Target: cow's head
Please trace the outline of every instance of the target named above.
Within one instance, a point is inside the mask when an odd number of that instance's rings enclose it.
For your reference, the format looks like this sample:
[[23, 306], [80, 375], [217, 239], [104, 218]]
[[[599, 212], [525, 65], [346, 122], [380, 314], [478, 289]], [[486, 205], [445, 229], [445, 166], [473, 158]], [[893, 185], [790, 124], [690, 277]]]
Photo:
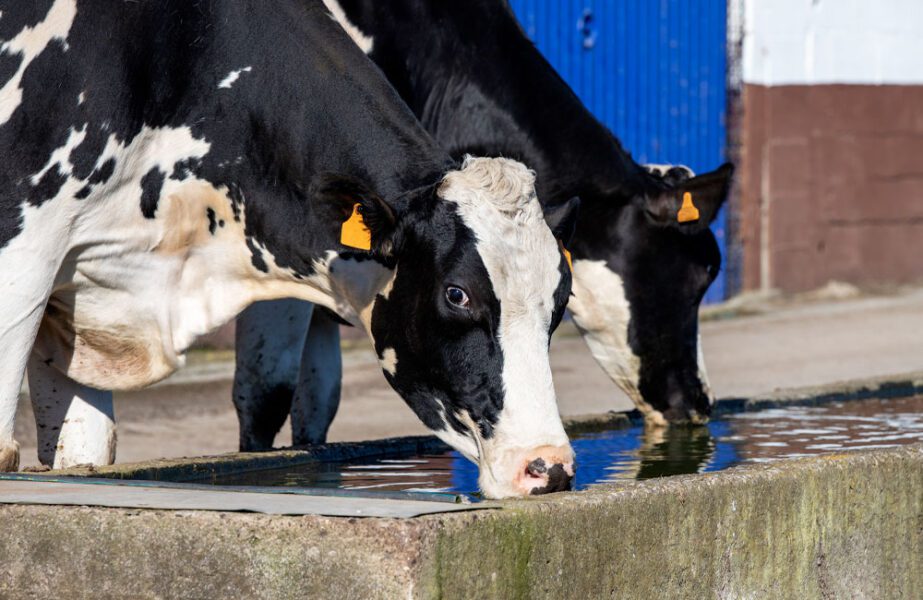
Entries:
[[710, 414], [712, 399], [698, 336], [698, 311], [701, 300], [720, 269], [721, 257], [717, 242], [709, 227], [726, 198], [734, 168], [729, 164], [697, 178], [686, 168], [651, 169], [639, 174], [642, 192], [627, 202], [585, 203], [575, 238], [574, 295], [569, 307], [593, 355], [616, 383], [632, 398], [650, 424], [659, 425], [679, 421], [704, 422]]
[[[396, 207], [374, 198], [362, 199], [362, 213], [371, 235], [371, 258], [389, 266], [362, 303], [360, 319], [370, 334], [386, 378], [428, 427], [480, 467], [480, 484], [483, 494], [496, 498], [567, 490], [574, 471], [573, 454], [559, 417], [548, 357], [549, 337], [560, 321], [571, 289], [571, 273], [559, 242], [573, 229], [577, 202], [571, 201], [545, 218], [534, 191], [534, 175], [517, 161], [467, 157], [459, 170], [449, 172], [438, 185], [414, 192]], [[332, 284], [345, 289], [358, 284], [347, 282], [350, 269], [361, 267], [363, 255], [342, 254], [330, 264]]]

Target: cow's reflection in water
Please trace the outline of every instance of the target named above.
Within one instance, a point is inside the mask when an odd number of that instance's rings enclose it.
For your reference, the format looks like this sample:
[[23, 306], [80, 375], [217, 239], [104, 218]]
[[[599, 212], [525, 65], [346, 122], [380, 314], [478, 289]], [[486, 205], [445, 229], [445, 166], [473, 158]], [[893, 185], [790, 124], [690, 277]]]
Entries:
[[699, 426], [674, 426], [667, 428], [646, 428], [641, 436], [641, 445], [637, 451], [637, 459], [617, 462], [613, 467], [614, 479], [643, 479], [696, 473], [705, 471], [715, 456], [716, 441], [707, 427]]
[[[694, 426], [648, 429], [637, 427], [576, 436], [573, 441], [580, 466], [575, 489], [583, 489], [594, 484], [695, 473], [722, 468], [720, 445], [708, 427]], [[289, 469], [270, 470], [221, 477], [216, 483], [227, 485], [287, 486], [333, 488], [387, 492], [402, 491], [451, 491], [477, 496], [477, 467], [452, 450], [443, 453], [400, 455], [351, 461], [310, 463]], [[733, 460], [735, 452], [722, 453]]]

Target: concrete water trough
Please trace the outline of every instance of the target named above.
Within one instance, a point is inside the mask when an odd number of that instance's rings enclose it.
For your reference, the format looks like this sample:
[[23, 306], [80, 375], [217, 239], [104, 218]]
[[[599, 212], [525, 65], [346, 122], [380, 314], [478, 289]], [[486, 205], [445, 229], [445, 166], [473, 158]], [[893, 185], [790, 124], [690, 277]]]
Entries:
[[[516, 501], [456, 503], [457, 495], [389, 494], [334, 490], [308, 496], [257, 488], [215, 488], [201, 483], [249, 472], [345, 459], [371, 459], [386, 453], [425, 453], [439, 450], [438, 442], [425, 437], [359, 444], [333, 444], [313, 450], [156, 461], [139, 464], [22, 475], [0, 484], [0, 597], [329, 598], [552, 598], [753, 597], [842, 598], [923, 597], [923, 444], [844, 452], [736, 466], [722, 471], [593, 485], [586, 490]], [[868, 398], [906, 398], [923, 393], [923, 374], [906, 377], [784, 392], [765, 398], [723, 401], [717, 412], [734, 413], [781, 406], [816, 405]], [[630, 426], [632, 415], [612, 414], [571, 421], [571, 433]]]

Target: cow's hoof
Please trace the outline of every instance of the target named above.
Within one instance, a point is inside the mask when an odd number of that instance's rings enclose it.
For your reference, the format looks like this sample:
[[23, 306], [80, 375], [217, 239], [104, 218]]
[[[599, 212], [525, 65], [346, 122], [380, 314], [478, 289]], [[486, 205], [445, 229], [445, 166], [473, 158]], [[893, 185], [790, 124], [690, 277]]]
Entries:
[[15, 441], [11, 441], [0, 443], [0, 472], [13, 472], [18, 471], [19, 465], [19, 444]]

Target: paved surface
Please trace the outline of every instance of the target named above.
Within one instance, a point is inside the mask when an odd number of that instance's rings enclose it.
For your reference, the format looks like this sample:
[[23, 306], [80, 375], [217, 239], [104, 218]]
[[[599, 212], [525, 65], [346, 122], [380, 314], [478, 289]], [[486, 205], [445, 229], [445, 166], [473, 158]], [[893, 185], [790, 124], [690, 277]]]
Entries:
[[[747, 306], [747, 311], [760, 313], [703, 322], [702, 335], [712, 384], [719, 397], [763, 394], [780, 389], [923, 370], [923, 288], [895, 295], [834, 301], [761, 304]], [[230, 399], [230, 376], [232, 365], [222, 359], [191, 366], [164, 384], [144, 391], [116, 396], [116, 413], [119, 424], [118, 462], [131, 462], [159, 457], [191, 456], [236, 451], [238, 434], [236, 418]], [[330, 432], [330, 441], [358, 440], [427, 433], [425, 428], [387, 385], [369, 349], [361, 347], [346, 353], [342, 406]], [[567, 416], [629, 409], [631, 404], [594, 363], [581, 339], [566, 325], [552, 344], [552, 363], [562, 413]], [[35, 436], [30, 407], [23, 401], [16, 421], [24, 466], [36, 464]], [[291, 441], [286, 425], [276, 444], [284, 447]]]

